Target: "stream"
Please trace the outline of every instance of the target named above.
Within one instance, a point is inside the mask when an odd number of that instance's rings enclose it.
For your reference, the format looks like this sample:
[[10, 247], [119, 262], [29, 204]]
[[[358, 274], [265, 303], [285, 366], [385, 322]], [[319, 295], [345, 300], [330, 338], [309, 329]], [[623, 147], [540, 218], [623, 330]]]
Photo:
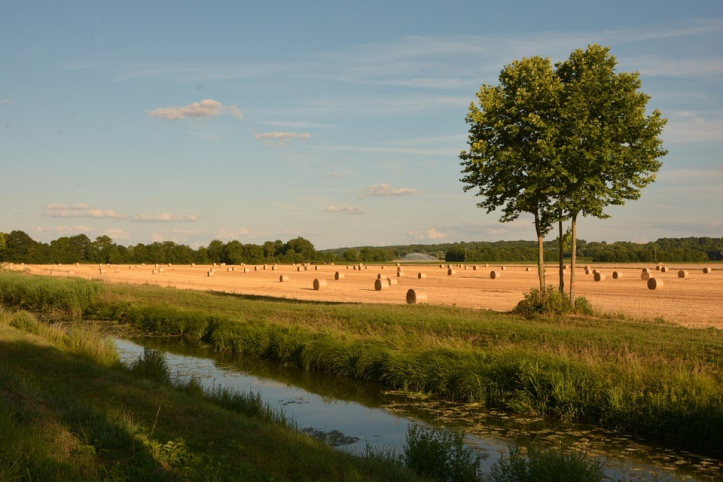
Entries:
[[608, 480], [641, 481], [723, 481], [723, 461], [694, 455], [689, 452], [662, 447], [642, 439], [590, 426], [515, 415], [486, 409], [479, 403], [456, 403], [389, 389], [382, 385], [287, 367], [271, 361], [224, 358], [207, 349], [175, 338], [149, 337], [125, 339], [115, 337], [115, 342], [122, 361], [127, 365], [142, 356], [145, 347], [165, 353], [173, 381], [187, 381], [195, 377], [207, 390], [220, 387], [259, 394], [265, 403], [276, 409], [281, 409], [302, 431], [351, 453], [364, 453], [367, 445], [375, 449], [403, 451], [407, 430], [410, 424], [420, 424], [426, 427], [451, 428], [464, 431], [466, 444], [484, 457], [480, 468], [487, 473], [495, 462], [513, 446], [525, 447], [533, 442], [542, 446], [555, 446], [579, 450], [602, 460]]

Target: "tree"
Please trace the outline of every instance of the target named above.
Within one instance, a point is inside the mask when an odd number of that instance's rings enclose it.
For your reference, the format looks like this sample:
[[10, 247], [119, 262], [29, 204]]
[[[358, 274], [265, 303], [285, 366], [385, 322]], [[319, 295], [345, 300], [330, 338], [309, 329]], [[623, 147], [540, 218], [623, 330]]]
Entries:
[[560, 177], [556, 146], [558, 141], [557, 114], [561, 85], [548, 58], [532, 57], [513, 62], [501, 71], [498, 86], [483, 85], [477, 94], [479, 105], [471, 104], [466, 120], [469, 125], [469, 151], [461, 153], [464, 190], [478, 189], [476, 195], [484, 198], [478, 205], [489, 213], [498, 209], [502, 210], [501, 222], [515, 221], [522, 213], [532, 213], [538, 244], [538, 266], [540, 289], [544, 290], [545, 284], [543, 240], [557, 218], [554, 201], [558, 196]]
[[563, 86], [560, 93], [558, 150], [566, 177], [563, 190], [560, 194], [560, 206], [572, 222], [570, 300], [574, 300], [577, 223], [579, 215], [605, 218], [604, 208], [610, 205], [623, 205], [625, 201], [638, 199], [643, 188], [653, 181], [662, 164], [658, 159], [668, 153], [662, 147], [661, 133], [666, 121], [657, 109], [647, 116], [645, 111], [649, 96], [639, 91], [641, 84], [638, 73], [618, 73], [615, 69], [617, 61], [609, 52], [609, 48], [591, 44], [585, 51], [579, 49], [572, 52], [568, 60], [557, 64], [556, 69]]

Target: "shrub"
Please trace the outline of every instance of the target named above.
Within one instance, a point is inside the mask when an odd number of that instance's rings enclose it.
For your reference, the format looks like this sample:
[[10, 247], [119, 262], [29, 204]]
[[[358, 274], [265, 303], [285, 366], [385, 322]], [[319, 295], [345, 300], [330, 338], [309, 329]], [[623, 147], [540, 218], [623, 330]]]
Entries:
[[153, 349], [144, 348], [143, 356], [139, 356], [139, 358], [131, 364], [129, 371], [134, 375], [164, 384], [170, 385], [171, 381], [170, 370], [164, 353]]
[[463, 433], [433, 428], [426, 429], [417, 425], [411, 425], [408, 429], [406, 437], [407, 441], [402, 457], [402, 461], [405, 466], [415, 471], [418, 475], [430, 477], [436, 480], [449, 482], [478, 480], [480, 457], [474, 455], [471, 449], [464, 446], [464, 438]]
[[513, 311], [515, 313], [529, 318], [539, 315], [561, 315], [573, 312], [586, 315], [592, 315], [593, 311], [589, 301], [583, 297], [576, 298], [574, 305], [570, 302], [570, 297], [565, 293], [561, 293], [556, 287], [548, 286], [542, 290], [533, 288], [529, 292], [524, 294], [524, 299], [520, 301]]
[[604, 478], [602, 463], [598, 460], [591, 460], [580, 452], [564, 453], [558, 450], [550, 449], [543, 450], [532, 446], [526, 456], [521, 454], [518, 448], [511, 448], [508, 456], [502, 458], [492, 466], [489, 476], [484, 478], [485, 482], [528, 482], [545, 481], [568, 482], [601, 482]]

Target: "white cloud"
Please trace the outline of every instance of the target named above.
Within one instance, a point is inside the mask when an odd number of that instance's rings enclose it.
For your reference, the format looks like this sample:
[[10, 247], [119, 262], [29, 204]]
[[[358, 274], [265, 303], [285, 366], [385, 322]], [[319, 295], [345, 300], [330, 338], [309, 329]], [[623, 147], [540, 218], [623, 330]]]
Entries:
[[199, 102], [194, 102], [185, 106], [174, 106], [155, 109], [148, 113], [151, 117], [169, 120], [179, 120], [189, 118], [200, 119], [217, 116], [227, 112], [239, 119], [243, 119], [243, 113], [234, 105], [225, 106], [220, 102], [210, 99], [205, 99]]
[[364, 146], [318, 146], [314, 149], [325, 151], [352, 152], [375, 153], [405, 154], [416, 155], [454, 156], [458, 156], [461, 149], [433, 149], [398, 147], [386, 147]]
[[108, 236], [114, 240], [128, 239], [129, 238], [129, 234], [125, 231], [120, 229], [115, 228], [111, 228], [104, 231], [104, 235]]
[[330, 128], [334, 125], [309, 122], [295, 121], [258, 121], [259, 124], [268, 125], [276, 127], [299, 128], [299, 129], [306, 128]]
[[642, 223], [644, 225], [653, 228], [661, 229], [687, 235], [700, 236], [720, 236], [723, 232], [723, 221], [690, 221], [668, 220], [662, 220], [660, 221], [653, 221]]
[[86, 204], [64, 205], [58, 204], [50, 204], [43, 207], [44, 211], [44, 216], [48, 217], [65, 218], [77, 218], [81, 217], [96, 218], [101, 218], [122, 219], [126, 217], [112, 210], [106, 210], [94, 208], [91, 208]]
[[255, 230], [246, 226], [242, 226], [234, 229], [225, 227], [221, 227], [217, 235], [217, 238], [222, 240], [227, 239], [256, 239], [267, 235], [270, 233]]
[[280, 139], [285, 140], [294, 138], [307, 139], [312, 136], [308, 133], [303, 133], [299, 134], [295, 132], [281, 132], [273, 131], [275, 132], [270, 132], [258, 134], [254, 134], [254, 138], [258, 140], [267, 139]]
[[674, 143], [723, 142], [723, 113], [719, 112], [710, 112], [706, 113], [683, 111], [669, 113], [670, 119], [663, 132], [663, 139], [668, 142]]
[[422, 230], [410, 231], [408, 234], [415, 240], [439, 240], [447, 238], [447, 234], [440, 231], [434, 228], [431, 228], [426, 230]]
[[351, 214], [356, 215], [365, 214], [366, 210], [360, 207], [344, 206], [328, 206], [325, 210], [326, 212], [346, 214]]
[[370, 196], [373, 197], [380, 197], [399, 196], [419, 194], [419, 191], [415, 189], [403, 188], [394, 188], [387, 184], [383, 183], [371, 185], [365, 188], [364, 194], [358, 197], [362, 198]]
[[11, 100], [7, 98], [2, 98], [4, 99], [0, 99], [0, 104], [7, 104], [11, 103]]
[[187, 243], [189, 238], [188, 235], [196, 233], [193, 231], [174, 228], [176, 229], [168, 230], [157, 231], [152, 234], [151, 238], [153, 242], [160, 242], [171, 241], [177, 244]]
[[37, 226], [34, 231], [40, 233], [53, 233], [61, 235], [75, 235], [83, 233], [89, 233], [94, 231], [92, 227], [82, 225], [76, 226], [61, 225], [56, 227], [47, 227]]
[[132, 221], [143, 222], [196, 222], [198, 219], [197, 215], [193, 214], [175, 214], [163, 213], [161, 214], [152, 215], [148, 214], [144, 214], [136, 215], [131, 218]]
[[332, 172], [330, 175], [330, 177], [336, 179], [344, 177], [344, 174], [339, 172]]

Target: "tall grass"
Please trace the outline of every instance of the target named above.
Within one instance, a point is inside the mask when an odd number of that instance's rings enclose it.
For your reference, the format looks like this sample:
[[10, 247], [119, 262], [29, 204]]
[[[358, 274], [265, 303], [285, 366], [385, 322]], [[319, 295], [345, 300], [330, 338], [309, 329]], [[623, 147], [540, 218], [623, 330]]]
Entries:
[[490, 474], [481, 478], [485, 482], [532, 482], [545, 481], [568, 482], [599, 482], [606, 480], [600, 460], [592, 460], [584, 454], [577, 452], [566, 453], [557, 449], [542, 449], [532, 446], [526, 455], [516, 448], [510, 448], [509, 455], [503, 457], [492, 466]]
[[[691, 330], [670, 325], [590, 317], [546, 317], [530, 319], [513, 315], [435, 306], [387, 306], [325, 305], [252, 299], [237, 296], [167, 290], [150, 287], [109, 286], [88, 309], [88, 316], [120, 320], [151, 333], [179, 335], [209, 343], [215, 350], [243, 356], [265, 357], [310, 370], [381, 382], [393, 387], [432, 393], [451, 399], [483, 402], [488, 406], [594, 424], [622, 431], [647, 435], [713, 455], [723, 455], [723, 332], [715, 330]], [[11, 281], [26, 282], [27, 277], [13, 276]]]

